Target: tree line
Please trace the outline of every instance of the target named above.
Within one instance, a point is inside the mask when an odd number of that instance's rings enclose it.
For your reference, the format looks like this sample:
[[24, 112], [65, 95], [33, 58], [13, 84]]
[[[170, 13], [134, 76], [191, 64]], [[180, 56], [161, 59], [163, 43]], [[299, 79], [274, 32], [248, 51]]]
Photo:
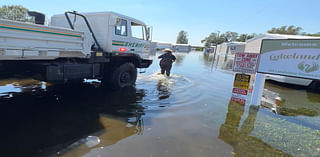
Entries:
[[[220, 32], [214, 32], [210, 33], [210, 35], [201, 40], [201, 44], [203, 42], [205, 47], [213, 46], [226, 42], [243, 42], [262, 34], [251, 33], [253, 34], [240, 34], [236, 32], [228, 31], [225, 32], [220, 34]], [[301, 27], [297, 27], [293, 25], [288, 26], [274, 27], [267, 31], [267, 33], [274, 34], [279, 34], [296, 35], [313, 36], [320, 37], [320, 32], [314, 33], [310, 33], [302, 32], [303, 29]], [[183, 30], [179, 32], [176, 43], [182, 43], [187, 44], [188, 42], [187, 32]]]
[[240, 42], [244, 42], [258, 35], [259, 34], [252, 33], [254, 34], [240, 34], [236, 32], [227, 31], [227, 32], [222, 33], [218, 32], [218, 33], [213, 32], [208, 36], [204, 38], [206, 39], [201, 40], [201, 43], [205, 43], [204, 44], [205, 47], [214, 46], [220, 44], [224, 42], [236, 42], [234, 41]]
[[3, 5], [0, 9], [0, 18], [3, 19], [7, 19], [16, 21], [27, 22], [34, 22], [34, 20], [28, 15], [28, 11], [30, 11], [22, 6], [16, 5]]
[[[226, 31], [228, 32], [225, 32], [220, 35], [218, 31], [218, 33], [212, 32], [211, 34], [201, 41], [201, 43], [204, 43], [204, 46], [207, 47], [216, 45], [220, 44], [224, 42], [232, 42], [236, 41], [239, 42], [243, 42], [262, 34], [254, 34], [256, 33], [248, 34], [240, 34], [236, 32]], [[280, 34], [295, 35], [314, 36], [320, 37], [320, 32], [314, 33], [310, 33], [302, 32], [303, 29], [301, 27], [297, 27], [293, 25], [288, 26], [274, 27], [267, 31], [267, 33], [274, 34]]]

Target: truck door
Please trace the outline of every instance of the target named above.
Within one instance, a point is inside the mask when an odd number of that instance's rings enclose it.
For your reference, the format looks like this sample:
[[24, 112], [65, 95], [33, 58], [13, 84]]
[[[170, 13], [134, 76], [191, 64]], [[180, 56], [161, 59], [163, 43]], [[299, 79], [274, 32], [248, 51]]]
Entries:
[[146, 25], [123, 18], [118, 17], [117, 20], [116, 24], [113, 31], [112, 40], [112, 52], [120, 52], [135, 53], [139, 54], [142, 58], [147, 58], [150, 53], [150, 44], [148, 32]]
[[130, 46], [130, 51], [134, 53], [142, 53], [139, 55], [144, 56], [150, 53], [150, 42], [148, 39], [147, 33], [147, 29], [146, 25], [137, 23], [138, 22], [131, 21], [130, 23], [131, 37], [130, 42], [132, 43]]
[[129, 52], [130, 50], [128, 46], [129, 46], [129, 40], [130, 38], [128, 28], [128, 21], [127, 19], [117, 18], [117, 20], [116, 25], [111, 29], [113, 30], [112, 37], [112, 52]]

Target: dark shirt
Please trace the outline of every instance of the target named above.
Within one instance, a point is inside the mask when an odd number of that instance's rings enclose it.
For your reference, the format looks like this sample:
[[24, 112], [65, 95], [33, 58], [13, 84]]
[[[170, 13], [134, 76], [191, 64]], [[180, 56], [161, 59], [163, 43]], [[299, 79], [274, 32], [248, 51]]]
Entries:
[[174, 60], [175, 62], [176, 58], [176, 57], [170, 53], [166, 53], [161, 55], [157, 58], [161, 59], [160, 64], [172, 64]]

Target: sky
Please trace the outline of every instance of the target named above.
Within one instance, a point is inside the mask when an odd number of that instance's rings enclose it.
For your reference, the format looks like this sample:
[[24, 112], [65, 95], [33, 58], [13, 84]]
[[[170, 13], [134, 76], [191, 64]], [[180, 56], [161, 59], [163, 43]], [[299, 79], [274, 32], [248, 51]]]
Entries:
[[203, 45], [200, 41], [213, 32], [219, 32], [232, 31], [240, 33], [264, 33], [273, 27], [279, 27], [285, 25], [295, 25], [303, 28], [302, 32], [313, 33], [320, 32], [320, 0], [49, 0], [0, 0], [0, 6], [5, 5], [21, 5], [29, 10], [38, 11], [46, 14], [47, 18], [55, 14], [60, 14], [66, 11], [90, 12], [109, 11], [114, 11], [140, 20], [153, 27], [153, 40], [158, 41], [175, 43], [179, 31], [183, 30], [188, 33], [189, 44], [196, 45]]

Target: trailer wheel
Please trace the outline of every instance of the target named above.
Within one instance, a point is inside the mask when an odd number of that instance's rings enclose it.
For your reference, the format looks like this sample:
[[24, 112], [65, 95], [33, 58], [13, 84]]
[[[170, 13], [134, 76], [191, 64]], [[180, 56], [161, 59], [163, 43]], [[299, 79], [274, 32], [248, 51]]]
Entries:
[[137, 77], [137, 70], [134, 64], [130, 63], [126, 63], [124, 64], [123, 64], [114, 71], [112, 75], [112, 79], [111, 82], [113, 87], [117, 89], [125, 87], [132, 86], [134, 85]]

